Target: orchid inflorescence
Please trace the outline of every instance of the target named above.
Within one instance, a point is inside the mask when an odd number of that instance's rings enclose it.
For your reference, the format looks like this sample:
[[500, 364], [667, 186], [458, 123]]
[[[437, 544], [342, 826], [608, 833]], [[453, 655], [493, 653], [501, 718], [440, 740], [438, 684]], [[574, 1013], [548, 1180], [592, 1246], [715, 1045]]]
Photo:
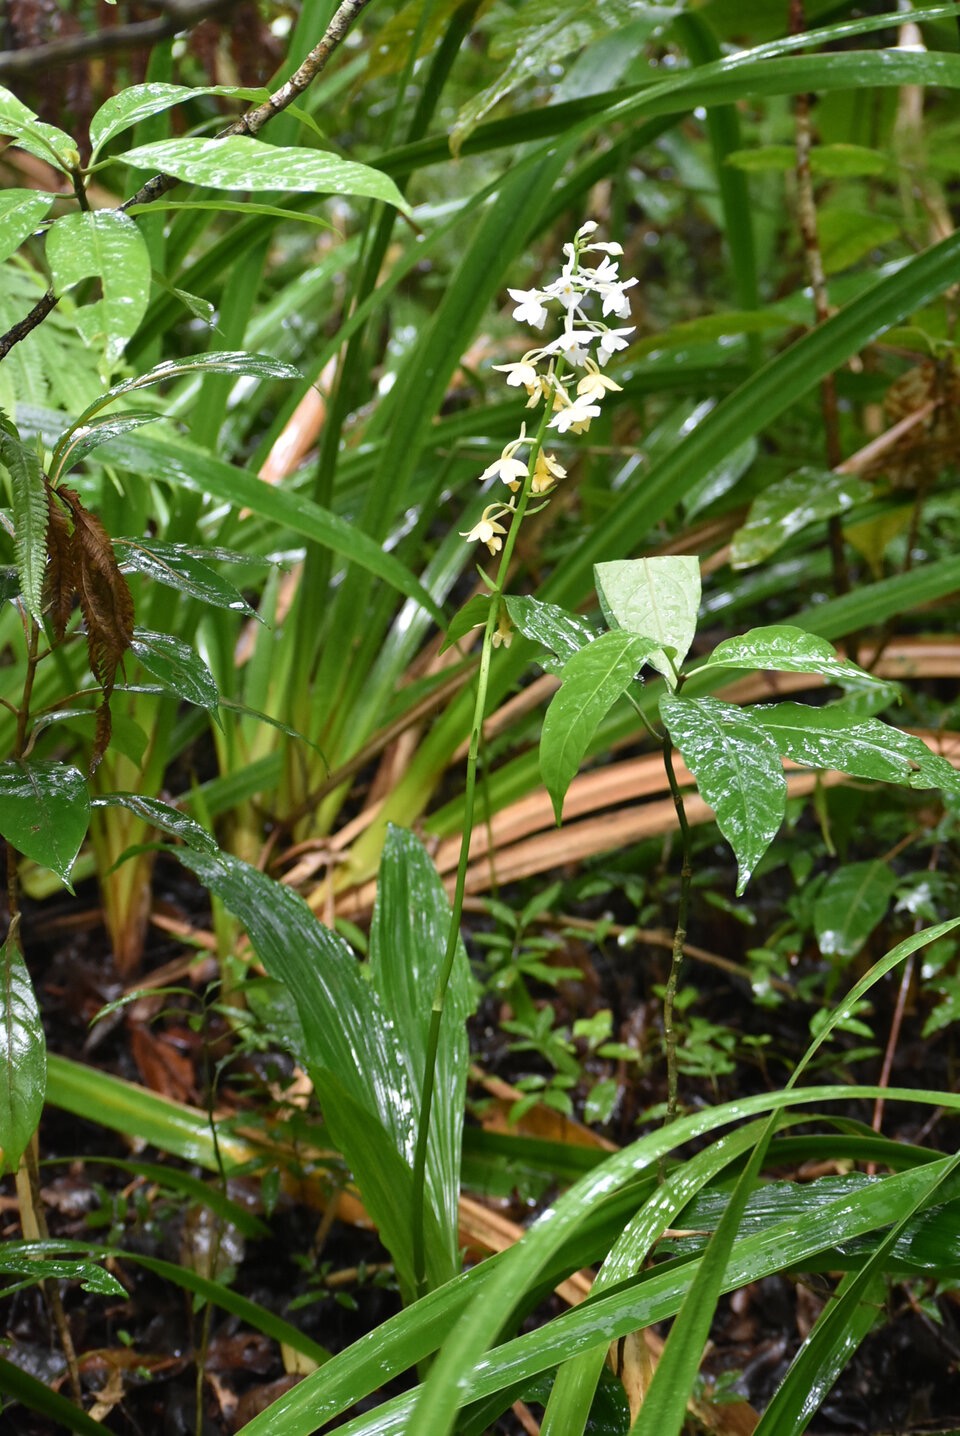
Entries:
[[[616, 258], [623, 253], [621, 245], [611, 242], [589, 242], [598, 225], [589, 220], [563, 248], [566, 259], [559, 278], [542, 289], [507, 291], [516, 304], [512, 317], [542, 330], [549, 316], [548, 304], [558, 303], [563, 313], [563, 332], [559, 337], [524, 354], [518, 362], [493, 366], [507, 375], [507, 385], [527, 391], [527, 409], [535, 409], [545, 400], [552, 414], [544, 427], [562, 434], [587, 432], [607, 393], [622, 388], [601, 370], [614, 353], [626, 348], [635, 326], [612, 327], [605, 322], [609, 316], [628, 320], [631, 308], [626, 292], [637, 279], [620, 280]], [[519, 434], [479, 476], [481, 482], [497, 476], [511, 491], [511, 500], [488, 505], [476, 525], [461, 537], [484, 543], [493, 555], [501, 550], [506, 529], [500, 520], [515, 512], [516, 497], [529, 477], [531, 497], [548, 495], [567, 472], [554, 455], [546, 451], [539, 439], [529, 438], [523, 424]], [[596, 253], [603, 256], [595, 267], [583, 262], [583, 256]], [[567, 376], [566, 369], [584, 371], [570, 394], [575, 372]], [[599, 305], [600, 317], [595, 319], [586, 311]], [[517, 458], [519, 450], [528, 450], [528, 458]]]

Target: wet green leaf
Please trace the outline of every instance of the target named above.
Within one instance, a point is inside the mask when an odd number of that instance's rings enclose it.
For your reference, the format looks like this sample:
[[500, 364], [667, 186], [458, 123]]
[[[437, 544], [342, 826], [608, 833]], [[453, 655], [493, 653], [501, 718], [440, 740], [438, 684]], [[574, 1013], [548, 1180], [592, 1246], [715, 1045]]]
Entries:
[[79, 770], [62, 762], [30, 760], [0, 762], [0, 832], [16, 851], [54, 872], [69, 889], [69, 873], [88, 827], [90, 803], [86, 780]]
[[598, 637], [593, 629], [579, 616], [557, 605], [526, 595], [506, 595], [503, 600], [512, 624], [525, 637], [547, 648], [560, 660], [559, 664], [541, 661], [541, 666], [555, 672], [567, 661]]
[[186, 374], [195, 373], [233, 374], [266, 379], [294, 379], [302, 377], [299, 370], [270, 356], [239, 351], [215, 351], [210, 353], [165, 360], [141, 375], [120, 381], [99, 397], [81, 414], [64, 439], [79, 427], [88, 424], [93, 416], [119, 395], [174, 380]]
[[777, 625], [754, 629], [718, 644], [708, 659], [691, 672], [702, 672], [718, 666], [739, 669], [814, 673], [837, 683], [854, 677], [859, 683], [882, 682], [855, 664], [838, 656], [833, 646], [825, 640], [802, 629], [787, 625]]
[[37, 115], [18, 99], [10, 90], [0, 85], [0, 134], [11, 136], [13, 144], [61, 170], [67, 171], [80, 164], [75, 140], [57, 127], [40, 121]]
[[897, 879], [888, 864], [882, 861], [870, 861], [845, 865], [830, 876], [820, 892], [813, 909], [813, 924], [821, 951], [825, 956], [852, 957], [859, 951], [885, 915], [897, 885]]
[[646, 660], [664, 676], [671, 688], [675, 687], [677, 671], [682, 664], [695, 634], [701, 593], [699, 560], [692, 556], [670, 556], [599, 563], [594, 568], [596, 588], [608, 625], [658, 641], [658, 648]]
[[76, 465], [96, 448], [113, 438], [164, 418], [161, 412], [129, 412], [70, 429], [56, 445], [51, 462], [51, 476], [55, 479]]
[[48, 1246], [44, 1243], [17, 1242], [6, 1244], [0, 1252], [0, 1272], [8, 1276], [27, 1278], [30, 1283], [50, 1278], [60, 1281], [79, 1281], [83, 1290], [97, 1295], [127, 1297], [127, 1289], [112, 1275], [102, 1267], [90, 1261], [66, 1259], [44, 1256]]
[[108, 367], [118, 363], [127, 340], [135, 333], [149, 300], [151, 277], [150, 257], [145, 241], [133, 220], [118, 210], [100, 210], [61, 215], [47, 233], [46, 252], [57, 296], [65, 294], [83, 279], [98, 279], [103, 298], [75, 307], [71, 316], [86, 344], [103, 348]]
[[752, 504], [745, 524], [733, 535], [731, 563], [734, 568], [744, 568], [762, 561], [778, 550], [789, 539], [813, 523], [844, 513], [873, 496], [873, 488], [860, 478], [827, 470], [801, 469], [764, 490]]
[[731, 844], [738, 862], [737, 895], [742, 893], [750, 876], [781, 825], [785, 813], [786, 783], [777, 746], [761, 725], [755, 722], [748, 711], [712, 698], [686, 698], [665, 694], [660, 700], [660, 713], [673, 741], [696, 780], [701, 795], [714, 810], [720, 830]]
[[562, 670], [562, 686], [551, 701], [543, 722], [540, 749], [540, 766], [542, 778], [551, 798], [557, 822], [561, 821], [564, 796], [582, 761], [599, 724], [613, 705], [631, 686], [641, 666], [658, 647], [655, 640], [617, 629], [603, 634], [571, 657]]
[[229, 136], [223, 139], [187, 138], [168, 140], [136, 147], [117, 159], [136, 168], [154, 170], [192, 183], [225, 190], [303, 192], [360, 196], [381, 200], [407, 212], [408, 206], [392, 179], [375, 169], [316, 149], [275, 146], [247, 136]]
[[15, 1172], [40, 1119], [46, 1089], [46, 1045], [40, 1013], [19, 940], [19, 915], [14, 915], [7, 938], [0, 950], [0, 1040], [2, 1047], [0, 1066], [0, 1170]]
[[153, 82], [148, 82], [131, 86], [108, 98], [95, 113], [90, 122], [90, 137], [93, 160], [107, 142], [118, 134], [179, 103], [187, 102], [204, 95], [215, 95], [255, 102], [267, 97], [269, 92], [263, 88], [228, 86], [190, 86]]
[[122, 569], [139, 572], [156, 581], [213, 606], [256, 617], [255, 613], [234, 585], [223, 579], [214, 569], [187, 546], [150, 538], [141, 540], [123, 539], [115, 542]]
[[452, 618], [446, 630], [443, 644], [440, 651], [442, 653], [474, 630], [485, 625], [489, 612], [491, 597], [485, 594], [476, 594], [465, 603]]
[[770, 734], [783, 756], [806, 766], [838, 770], [857, 777], [918, 787], [941, 787], [948, 791], [960, 792], [960, 775], [946, 759], [932, 752], [923, 740], [875, 718], [862, 718], [837, 705], [818, 708], [792, 702], [773, 705], [759, 705], [750, 709], [751, 717]]
[[136, 814], [161, 832], [180, 839], [189, 847], [199, 852], [218, 853], [219, 846], [213, 836], [192, 818], [158, 799], [133, 793], [114, 793], [94, 796], [91, 807], [123, 807]]
[[0, 262], [4, 261], [17, 250], [20, 246], [36, 229], [45, 216], [53, 201], [52, 195], [29, 189], [11, 188], [0, 191]]
[[207, 666], [195, 651], [181, 640], [171, 635], [144, 630], [137, 628], [131, 646], [131, 651], [149, 673], [168, 690], [186, 701], [212, 711], [218, 707], [220, 696], [217, 686]]

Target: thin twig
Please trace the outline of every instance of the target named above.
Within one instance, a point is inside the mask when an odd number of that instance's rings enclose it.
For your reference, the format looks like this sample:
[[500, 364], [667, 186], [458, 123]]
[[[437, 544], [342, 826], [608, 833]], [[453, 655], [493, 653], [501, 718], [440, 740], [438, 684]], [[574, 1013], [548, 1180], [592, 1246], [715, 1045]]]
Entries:
[[0, 52], [0, 79], [16, 79], [66, 66], [88, 57], [146, 48], [165, 38], [187, 29], [217, 12], [230, 8], [231, 0], [170, 0], [161, 7], [165, 16], [81, 34], [64, 36], [44, 44]]
[[[256, 136], [268, 121], [291, 105], [322, 72], [335, 49], [343, 42], [351, 24], [371, 0], [343, 0], [330, 22], [324, 35], [291, 77], [266, 100], [250, 109], [214, 137], [219, 140], [235, 135]], [[59, 301], [52, 291], [48, 291], [30, 312], [0, 338], [0, 362], [4, 359], [14, 345], [22, 340], [46, 318]], [[121, 212], [135, 205], [148, 204], [157, 200], [181, 183], [175, 177], [161, 174], [153, 177], [134, 195], [118, 207]]]

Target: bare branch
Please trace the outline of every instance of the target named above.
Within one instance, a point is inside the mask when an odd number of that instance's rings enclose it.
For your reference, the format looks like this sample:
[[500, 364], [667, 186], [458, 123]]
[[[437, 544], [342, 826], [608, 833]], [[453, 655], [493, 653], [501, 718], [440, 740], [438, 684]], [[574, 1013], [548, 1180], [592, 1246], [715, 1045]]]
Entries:
[[[268, 121], [288, 107], [322, 72], [332, 54], [344, 39], [351, 25], [371, 0], [342, 0], [322, 38], [290, 78], [265, 101], [247, 111], [218, 134], [217, 140], [234, 135], [256, 136]], [[49, 290], [27, 315], [0, 338], [0, 363], [14, 345], [23, 339], [44, 320], [57, 304], [57, 297]], [[156, 175], [118, 208], [124, 211], [133, 205], [149, 204], [174, 188], [180, 181], [170, 175]], [[204, 4], [209, 14], [213, 7], [209, 0], [166, 0], [165, 7], [169, 15], [178, 14], [177, 29], [185, 28], [184, 15], [191, 10], [197, 13]], [[151, 21], [143, 25], [160, 23]], [[46, 51], [53, 47], [40, 47]]]
[[231, 0], [168, 0], [160, 7], [164, 13], [158, 18], [61, 38], [45, 44], [0, 52], [0, 80], [16, 79], [71, 64], [88, 56], [149, 47], [158, 41], [191, 27], [203, 19], [229, 7]]

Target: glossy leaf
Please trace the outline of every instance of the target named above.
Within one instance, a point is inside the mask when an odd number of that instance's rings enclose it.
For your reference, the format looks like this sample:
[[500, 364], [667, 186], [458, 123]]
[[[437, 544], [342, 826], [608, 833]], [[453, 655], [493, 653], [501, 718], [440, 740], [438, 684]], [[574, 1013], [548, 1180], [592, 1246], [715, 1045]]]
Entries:
[[[178, 848], [178, 856], [245, 926], [256, 951], [268, 972], [285, 983], [294, 997], [303, 1030], [308, 1069], [322, 1103], [329, 1131], [352, 1169], [366, 1205], [396, 1263], [400, 1282], [409, 1294], [414, 1288], [412, 1252], [412, 1174], [408, 1160], [410, 1115], [414, 1110], [411, 1072], [397, 1058], [395, 1038], [373, 985], [365, 981], [354, 953], [339, 936], [320, 924], [303, 901], [291, 890], [235, 858], [197, 853]], [[439, 1284], [449, 1276], [449, 1255], [432, 1208], [426, 1215], [426, 1255], [430, 1284]], [[404, 1149], [399, 1151], [395, 1138], [403, 1138]]]
[[121, 161], [136, 168], [154, 170], [196, 184], [227, 190], [302, 192], [359, 196], [380, 200], [405, 211], [409, 208], [392, 179], [375, 169], [316, 149], [275, 146], [247, 136], [232, 135], [223, 139], [181, 138], [144, 145], [125, 152]]
[[852, 678], [861, 683], [880, 682], [857, 665], [839, 657], [830, 643], [800, 628], [787, 625], [776, 625], [753, 629], [739, 636], [720, 642], [705, 662], [691, 672], [701, 672], [718, 667], [740, 669], [814, 673], [832, 681], [840, 682]]
[[699, 793], [714, 810], [720, 830], [733, 848], [738, 865], [737, 895], [742, 894], [749, 877], [779, 829], [785, 813], [786, 782], [776, 744], [748, 711], [712, 698], [686, 698], [665, 694], [660, 700], [660, 713], [673, 741], [696, 780]]
[[[392, 1034], [394, 1061], [405, 1066], [414, 1103], [412, 1110], [393, 1112], [396, 1144], [412, 1164], [417, 1116], [421, 1109], [427, 1038], [433, 999], [452, 921], [450, 903], [432, 861], [417, 838], [403, 829], [390, 827], [384, 848], [370, 933], [369, 962], [373, 983]], [[463, 943], [459, 942], [445, 1001], [437, 1060], [435, 1091], [427, 1153], [427, 1187], [442, 1243], [432, 1262], [436, 1277], [445, 1265], [447, 1280], [460, 1270], [458, 1205], [464, 1104], [469, 1057], [467, 1022], [475, 1006], [474, 985]]]
[[559, 664], [541, 662], [541, 666], [558, 672], [562, 665], [597, 637], [595, 631], [579, 615], [569, 612], [558, 605], [545, 602], [532, 596], [507, 594], [503, 599], [511, 623], [525, 637], [547, 648], [560, 660]]
[[11, 136], [14, 145], [61, 170], [68, 170], [80, 164], [75, 140], [57, 127], [40, 121], [37, 115], [18, 99], [10, 90], [0, 85], [0, 134]]
[[614, 561], [595, 565], [594, 572], [597, 591], [608, 624], [659, 642], [658, 649], [645, 660], [663, 674], [671, 688], [675, 687], [677, 671], [684, 661], [696, 631], [701, 592], [699, 560], [692, 556], [671, 556], [643, 559]]
[[86, 780], [79, 770], [62, 762], [30, 760], [0, 762], [0, 832], [16, 851], [54, 872], [69, 889], [69, 872], [88, 828], [90, 803]]
[[44, 1101], [46, 1082], [46, 1047], [42, 1021], [29, 973], [25, 963], [19, 937], [19, 916], [15, 914], [0, 952], [0, 1040], [2, 1047], [0, 1066], [0, 1170], [15, 1172], [40, 1119]]
[[46, 561], [45, 543], [48, 519], [48, 500], [40, 460], [36, 450], [21, 442], [14, 426], [0, 414], [0, 462], [9, 474], [14, 531], [14, 543], [20, 593], [31, 616], [40, 622], [42, 609], [42, 594]]
[[8, 1398], [20, 1402], [27, 1410], [36, 1412], [50, 1420], [54, 1429], [78, 1436], [103, 1436], [103, 1424], [95, 1421], [73, 1402], [4, 1357], [0, 1355], [0, 1387]]
[[752, 718], [770, 734], [782, 755], [797, 763], [812, 767], [838, 770], [860, 778], [908, 785], [917, 788], [940, 787], [947, 791], [960, 792], [960, 775], [946, 759], [932, 752], [922, 739], [872, 717], [861, 718], [837, 704], [818, 708], [797, 703], [782, 703], [774, 705], [758, 705], [749, 710]]
[[12, 255], [36, 229], [45, 216], [53, 201], [53, 196], [39, 191], [19, 188], [10, 188], [0, 191], [0, 264]]
[[95, 449], [117, 436], [134, 430], [163, 418], [164, 414], [157, 412], [129, 412], [70, 429], [54, 448], [51, 464], [51, 476], [55, 479], [77, 464]]
[[62, 296], [84, 279], [97, 279], [103, 298], [77, 306], [72, 312], [72, 319], [86, 344], [104, 349], [108, 367], [118, 363], [127, 340], [134, 334], [145, 311], [150, 294], [151, 272], [149, 253], [144, 238], [133, 221], [119, 210], [97, 210], [63, 215], [53, 223], [46, 237], [46, 253], [56, 293]]
[[768, 558], [792, 537], [813, 523], [844, 513], [873, 496], [873, 488], [857, 476], [812, 469], [802, 469], [767, 488], [753, 501], [745, 524], [734, 534], [731, 547], [731, 563], [734, 568], [745, 568]]
[[137, 628], [130, 650], [147, 671], [165, 688], [186, 701], [209, 710], [215, 710], [219, 703], [220, 695], [216, 684], [206, 665], [196, 652], [180, 639], [172, 635], [144, 630]]
[[115, 541], [122, 570], [137, 572], [210, 605], [255, 617], [255, 613], [239, 591], [186, 545], [149, 538], [140, 540], [124, 539]]
[[856, 955], [885, 915], [897, 886], [897, 878], [887, 863], [879, 860], [845, 865], [830, 875], [815, 901], [813, 911], [813, 924], [821, 952], [826, 956], [849, 957]]
[[61, 1281], [78, 1281], [83, 1290], [97, 1295], [127, 1297], [127, 1289], [108, 1271], [91, 1261], [65, 1259], [43, 1255], [49, 1248], [45, 1242], [9, 1242], [0, 1251], [0, 1272], [8, 1276], [26, 1277], [32, 1282], [51, 1278]]
[[561, 687], [551, 701], [543, 722], [540, 746], [540, 771], [550, 796], [557, 822], [561, 822], [564, 796], [583, 759], [589, 744], [599, 724], [619, 698], [631, 687], [641, 666], [659, 646], [655, 641], [620, 629], [603, 634], [571, 657], [563, 667]]
[[93, 159], [106, 143], [120, 133], [180, 103], [184, 103], [205, 95], [214, 95], [251, 101], [257, 101], [268, 97], [267, 89], [231, 86], [200, 86], [196, 87], [154, 82], [148, 82], [130, 86], [109, 97], [94, 114], [90, 122], [90, 137]]
[[164, 360], [140, 375], [119, 381], [87, 407], [63, 437], [62, 442], [79, 427], [87, 425], [94, 416], [118, 396], [178, 379], [188, 374], [233, 374], [264, 379], [296, 379], [302, 377], [299, 370], [268, 355], [229, 350]]
[[485, 594], [476, 594], [467, 601], [454, 615], [446, 629], [444, 640], [440, 652], [444, 652], [476, 629], [485, 625], [489, 614], [490, 596]]
[[197, 851], [216, 854], [220, 849], [214, 837], [192, 818], [158, 799], [134, 793], [110, 793], [95, 796], [91, 801], [92, 808], [109, 807], [122, 807], [134, 813], [155, 828], [169, 836], [181, 839], [187, 846]]

